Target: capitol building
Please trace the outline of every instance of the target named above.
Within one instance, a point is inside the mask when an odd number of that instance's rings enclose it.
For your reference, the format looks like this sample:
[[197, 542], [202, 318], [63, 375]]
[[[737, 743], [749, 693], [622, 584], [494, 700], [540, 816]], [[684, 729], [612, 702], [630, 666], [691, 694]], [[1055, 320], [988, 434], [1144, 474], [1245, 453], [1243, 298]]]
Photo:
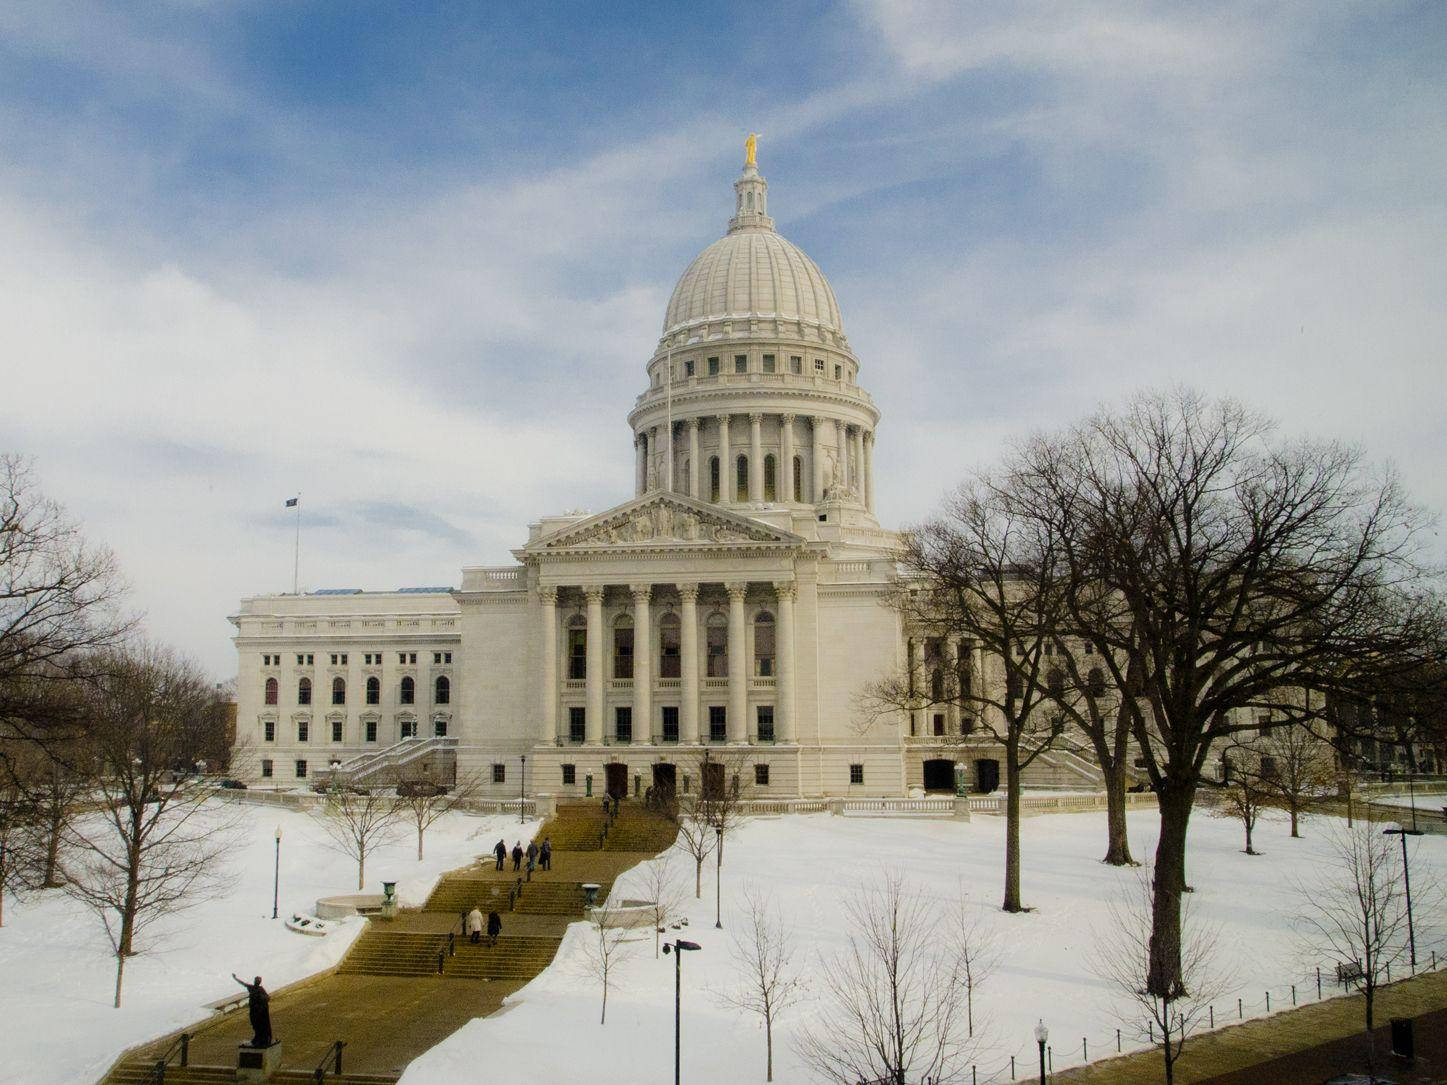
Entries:
[[[913, 636], [890, 601], [901, 541], [875, 517], [874, 449], [880, 417], [847, 337], [835, 293], [815, 262], [776, 231], [750, 140], [726, 233], [699, 254], [677, 279], [641, 393], [628, 414], [635, 449], [633, 499], [597, 515], [547, 515], [531, 525], [512, 565], [463, 568], [460, 586], [382, 592], [339, 590], [246, 597], [236, 614], [238, 763], [253, 783], [290, 788], [341, 771], [354, 780], [439, 770], [481, 779], [483, 794], [577, 796], [689, 787], [703, 751], [715, 749], [745, 771], [754, 796], [877, 796], [954, 787], [957, 762], [969, 787], [992, 791], [999, 779], [1000, 750], [957, 703], [864, 719], [858, 695], [869, 683], [909, 668], [933, 685], [987, 680], [984, 661], [963, 642]], [[1086, 771], [1062, 755], [1031, 766], [1036, 781], [1069, 779]]]

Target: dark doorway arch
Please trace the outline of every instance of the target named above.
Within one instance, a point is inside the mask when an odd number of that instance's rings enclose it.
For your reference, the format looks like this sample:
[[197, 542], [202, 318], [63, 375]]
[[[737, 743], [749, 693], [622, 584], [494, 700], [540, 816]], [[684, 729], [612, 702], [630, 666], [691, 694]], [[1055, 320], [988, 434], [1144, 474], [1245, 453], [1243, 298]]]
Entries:
[[706, 800], [718, 800], [724, 798], [725, 780], [725, 766], [720, 762], [705, 762], [702, 767], [702, 797]]
[[999, 761], [994, 759], [977, 759], [975, 763], [976, 777], [976, 790], [981, 793], [991, 793], [999, 788]]
[[953, 793], [954, 789], [954, 760], [938, 758], [925, 760], [923, 764], [923, 786], [926, 791], [947, 791]]
[[677, 770], [675, 765], [659, 763], [652, 766], [652, 801], [657, 808], [666, 809], [672, 806], [675, 802], [677, 782]]
[[615, 799], [627, 798], [628, 786], [628, 773], [626, 764], [617, 762], [611, 762], [605, 765], [606, 794]]

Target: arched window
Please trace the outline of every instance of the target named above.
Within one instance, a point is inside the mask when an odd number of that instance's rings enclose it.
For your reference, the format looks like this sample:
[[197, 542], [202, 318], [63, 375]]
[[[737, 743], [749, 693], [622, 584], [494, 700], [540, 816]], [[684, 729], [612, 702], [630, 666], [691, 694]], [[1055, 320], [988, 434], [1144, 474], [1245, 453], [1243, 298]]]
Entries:
[[659, 625], [659, 677], [664, 678], [681, 678], [681, 656], [680, 652], [681, 630], [681, 622], [679, 616], [669, 612], [661, 618]]
[[774, 455], [770, 454], [765, 456], [764, 463], [764, 501], [777, 501], [777, 486], [776, 482], [777, 470], [777, 462]]
[[721, 614], [712, 614], [708, 620], [706, 629], [707, 677], [724, 678], [728, 677], [728, 636], [727, 619]]
[[771, 613], [764, 611], [756, 617], [754, 625], [754, 649], [755, 675], [762, 677], [772, 677], [775, 673], [775, 647], [776, 643], [774, 618]]
[[632, 679], [634, 675], [634, 630], [631, 616], [621, 614], [616, 621], [613, 633], [613, 678], [618, 679]]
[[276, 678], [272, 677], [267, 679], [265, 684], [264, 701], [265, 705], [274, 706], [278, 704], [279, 685]]
[[311, 705], [312, 684], [310, 679], [303, 677], [298, 681], [297, 702], [300, 705]]
[[787, 499], [791, 501], [802, 501], [803, 487], [802, 483], [803, 477], [803, 462], [801, 456], [795, 456], [793, 461], [792, 476], [792, 492]]
[[718, 456], [709, 458], [709, 500], [716, 503], [720, 500], [720, 469]]
[[587, 632], [585, 619], [580, 615], [576, 615], [570, 620], [567, 632], [567, 645], [568, 679], [576, 681], [586, 679], [587, 658]]
[[1103, 695], [1106, 687], [1105, 678], [1102, 670], [1097, 667], [1090, 670], [1087, 677], [1087, 685], [1089, 694], [1093, 697], [1099, 697]]
[[377, 677], [373, 676], [367, 679], [365, 696], [367, 705], [376, 705], [380, 703], [380, 681]]
[[450, 703], [450, 681], [446, 675], [440, 675], [435, 679], [434, 688], [434, 704], [439, 705], [446, 705]]
[[332, 705], [344, 705], [346, 702], [346, 684], [344, 679], [340, 677], [335, 677], [332, 684]]
[[750, 190], [747, 194], [746, 199], [747, 208], [752, 211], [754, 207], [754, 193]]
[[748, 459], [746, 455], [740, 454], [736, 461], [736, 500], [742, 502], [750, 500], [749, 487], [749, 474]]
[[401, 680], [399, 694], [399, 703], [409, 705], [415, 703], [415, 680], [410, 676], [404, 676]]

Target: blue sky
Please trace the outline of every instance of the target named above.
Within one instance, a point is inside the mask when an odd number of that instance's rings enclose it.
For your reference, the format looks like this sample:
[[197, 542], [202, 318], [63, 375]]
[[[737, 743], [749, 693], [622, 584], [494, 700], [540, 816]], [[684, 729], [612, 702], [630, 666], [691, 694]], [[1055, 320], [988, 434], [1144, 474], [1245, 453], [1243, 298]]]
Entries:
[[242, 595], [289, 587], [292, 544], [282, 498], [303, 491], [305, 585], [379, 587], [456, 582], [460, 565], [505, 562], [535, 516], [572, 507], [604, 508], [631, 494], [631, 448], [625, 420], [677, 274], [725, 227], [744, 134], [756, 130], [777, 226], [816, 259], [835, 286], [866, 385], [883, 411], [876, 461], [881, 519], [896, 525], [925, 515], [950, 483], [1032, 428], [1056, 426], [1142, 387], [1184, 383], [1247, 400], [1279, 418], [1285, 430], [1348, 439], [1397, 464], [1421, 501], [1442, 509], [1447, 322], [1447, 8], [1440, 3], [1114, 4], [575, 5], [162, 3], [128, 6], [48, 0], [0, 9], [0, 446], [34, 455], [44, 485], [119, 554], [153, 634], [186, 647], [223, 677], [234, 669], [226, 617]]

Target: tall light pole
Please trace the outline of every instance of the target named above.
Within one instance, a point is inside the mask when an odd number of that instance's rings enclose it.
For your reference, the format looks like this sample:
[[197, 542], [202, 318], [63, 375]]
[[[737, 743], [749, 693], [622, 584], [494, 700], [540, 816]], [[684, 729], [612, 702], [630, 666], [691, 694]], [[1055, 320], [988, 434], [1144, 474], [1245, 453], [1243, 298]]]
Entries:
[[681, 954], [686, 951], [696, 951], [702, 948], [699, 944], [686, 940], [676, 939], [663, 945], [663, 952], [668, 955], [671, 951], [675, 958], [675, 1069], [674, 1079], [675, 1085], [680, 1085], [681, 1077]]
[[1411, 967], [1415, 970], [1416, 964], [1415, 941], [1407, 845], [1407, 837], [1424, 835], [1421, 830], [1414, 828], [1410, 829], [1400, 827], [1383, 830], [1383, 835], [1398, 835], [1401, 839], [1406, 905], [1406, 911], [1409, 939], [1409, 956]]
[[1043, 1019], [1039, 1019], [1034, 1031], [1034, 1035], [1039, 1049], [1040, 1071], [1039, 1079], [1040, 1085], [1045, 1085], [1046, 1079], [1046, 1045], [1048, 1038], [1048, 1029], [1043, 1023]]
[[520, 824], [526, 821], [524, 806], [525, 802], [526, 755], [521, 755], [520, 792], [520, 802], [519, 806]]
[[279, 883], [279, 855], [282, 831], [279, 824], [275, 831], [275, 855], [274, 876], [273, 919], [278, 919]]
[[716, 843], [716, 929], [721, 929], [721, 860], [724, 834], [722, 825], [715, 826], [717, 836]]

